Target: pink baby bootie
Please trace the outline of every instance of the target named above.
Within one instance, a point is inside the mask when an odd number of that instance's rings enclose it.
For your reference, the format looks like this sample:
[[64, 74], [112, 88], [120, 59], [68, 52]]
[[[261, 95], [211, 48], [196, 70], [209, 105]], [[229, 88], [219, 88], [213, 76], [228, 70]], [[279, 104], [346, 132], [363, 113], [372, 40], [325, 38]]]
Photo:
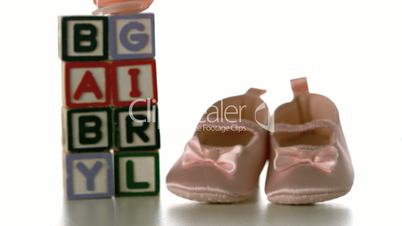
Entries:
[[[201, 202], [224, 203], [240, 202], [249, 198], [256, 190], [260, 173], [266, 161], [268, 133], [263, 127], [268, 124], [268, 109], [260, 97], [265, 91], [251, 88], [246, 94], [227, 98], [217, 102], [209, 108], [202, 118], [194, 135], [186, 145], [183, 153], [167, 175], [166, 183], [169, 190], [173, 193], [184, 198]], [[226, 114], [229, 108], [232, 114]], [[237, 114], [233, 114], [236, 108]]]
[[291, 102], [283, 104], [274, 113], [275, 125], [275, 130], [271, 137], [270, 160], [266, 184], [266, 193], [269, 200], [274, 203], [285, 204], [310, 204], [333, 199], [347, 194], [353, 185], [354, 175], [351, 159], [342, 129], [337, 108], [331, 100], [324, 96], [309, 93], [307, 82], [305, 78], [291, 80], [294, 98]]

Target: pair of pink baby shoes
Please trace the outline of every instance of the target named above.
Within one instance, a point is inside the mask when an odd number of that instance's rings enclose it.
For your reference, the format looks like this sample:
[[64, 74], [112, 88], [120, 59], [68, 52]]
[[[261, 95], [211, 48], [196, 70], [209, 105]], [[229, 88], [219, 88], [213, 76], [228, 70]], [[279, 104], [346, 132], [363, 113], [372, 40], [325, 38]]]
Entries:
[[326, 97], [309, 93], [307, 82], [305, 78], [291, 80], [294, 96], [293, 100], [280, 106], [274, 113], [274, 131], [268, 132], [269, 111], [264, 102], [259, 98], [266, 91], [253, 88], [243, 95], [226, 98], [212, 105], [203, 116], [194, 135], [186, 145], [184, 152], [169, 172], [166, 180], [168, 189], [175, 194], [184, 198], [203, 202], [220, 203], [228, 203], [244, 201], [253, 195], [257, 188], [259, 176], [267, 160], [269, 165], [266, 181], [265, 191], [269, 200], [274, 203], [285, 204], [310, 204], [336, 198], [344, 195], [349, 192], [353, 184], [354, 174], [351, 160], [341, 126], [338, 111], [334, 103]]

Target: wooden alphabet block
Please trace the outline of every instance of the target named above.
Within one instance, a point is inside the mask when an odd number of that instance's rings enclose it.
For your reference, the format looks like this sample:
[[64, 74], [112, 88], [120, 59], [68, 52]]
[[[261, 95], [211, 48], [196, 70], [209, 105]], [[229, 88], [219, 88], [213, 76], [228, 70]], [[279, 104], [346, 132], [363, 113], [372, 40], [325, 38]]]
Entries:
[[61, 18], [61, 35], [60, 33], [61, 41], [61, 56], [63, 61], [94, 61], [107, 60], [109, 55], [108, 46], [108, 21], [107, 17], [93, 16], [66, 16]]
[[65, 165], [66, 169], [65, 173], [66, 179], [66, 188], [67, 198], [70, 200], [79, 199], [102, 198], [112, 197], [114, 193], [113, 161], [113, 157], [111, 153], [66, 153], [65, 160]]
[[150, 150], [155, 150], [160, 148], [160, 141], [158, 119], [158, 113], [157, 106], [153, 104], [153, 106], [137, 108], [122, 108], [114, 110], [114, 121], [115, 143], [118, 151], [133, 151], [137, 150], [141, 151]]
[[114, 160], [115, 162], [115, 190], [116, 196], [135, 196], [158, 195], [160, 183], [159, 182], [159, 156], [158, 152], [116, 152]]
[[68, 151], [77, 152], [107, 151], [112, 147], [112, 113], [110, 108], [94, 108], [92, 109], [82, 109], [64, 110], [64, 122], [65, 134], [67, 135], [65, 143], [67, 143]]
[[64, 102], [67, 107], [72, 108], [99, 107], [104, 107], [110, 105], [111, 101], [111, 77], [110, 64], [103, 62], [68, 62], [64, 64], [64, 90], [63, 94], [64, 98]]
[[114, 61], [112, 64], [112, 81], [113, 87], [112, 91], [113, 93], [113, 105], [119, 107], [127, 107], [131, 105], [136, 106], [145, 106], [148, 100], [155, 104], [157, 103], [157, 90], [156, 67], [155, 60], [136, 60], [134, 61]]
[[109, 42], [111, 55], [111, 59], [115, 60], [130, 59], [147, 59], [154, 58], [155, 54], [155, 43], [154, 20], [154, 14], [146, 13], [142, 14], [115, 16], [111, 16], [109, 19]]

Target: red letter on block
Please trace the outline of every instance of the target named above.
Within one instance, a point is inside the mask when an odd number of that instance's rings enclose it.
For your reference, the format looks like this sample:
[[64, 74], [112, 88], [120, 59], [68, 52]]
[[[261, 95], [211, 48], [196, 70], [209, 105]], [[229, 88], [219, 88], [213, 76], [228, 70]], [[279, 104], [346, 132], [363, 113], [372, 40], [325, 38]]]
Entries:
[[95, 80], [91, 71], [86, 71], [82, 80], [74, 95], [74, 99], [78, 101], [81, 97], [83, 93], [85, 93], [89, 92], [94, 94], [97, 99], [101, 99], [102, 98], [102, 94]]
[[136, 101], [135, 106], [142, 106], [146, 105], [148, 98], [152, 104], [157, 104], [157, 92], [156, 69], [156, 65], [154, 60], [131, 60], [129, 61], [114, 61], [111, 68], [112, 74], [112, 82], [113, 86], [112, 90], [113, 100], [113, 106], [122, 107], [127, 107], [134, 101]]
[[138, 69], [130, 69], [128, 72], [131, 78], [131, 89], [130, 96], [134, 98], [135, 97], [140, 97], [141, 95], [141, 91], [139, 90], [138, 83], [138, 77], [140, 73], [140, 70]]
[[104, 107], [109, 106], [111, 101], [111, 82], [110, 67], [108, 63], [102, 62], [65, 62], [64, 79], [65, 84], [64, 89], [64, 102], [68, 108]]

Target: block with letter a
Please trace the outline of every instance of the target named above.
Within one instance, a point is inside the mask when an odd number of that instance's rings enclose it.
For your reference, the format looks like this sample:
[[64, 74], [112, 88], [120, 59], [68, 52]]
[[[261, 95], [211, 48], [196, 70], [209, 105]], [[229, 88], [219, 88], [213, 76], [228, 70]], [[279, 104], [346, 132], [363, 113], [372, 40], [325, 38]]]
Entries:
[[111, 77], [110, 64], [103, 62], [68, 62], [64, 64], [64, 93], [63, 91], [65, 105], [70, 108], [104, 107], [109, 106], [111, 102]]

